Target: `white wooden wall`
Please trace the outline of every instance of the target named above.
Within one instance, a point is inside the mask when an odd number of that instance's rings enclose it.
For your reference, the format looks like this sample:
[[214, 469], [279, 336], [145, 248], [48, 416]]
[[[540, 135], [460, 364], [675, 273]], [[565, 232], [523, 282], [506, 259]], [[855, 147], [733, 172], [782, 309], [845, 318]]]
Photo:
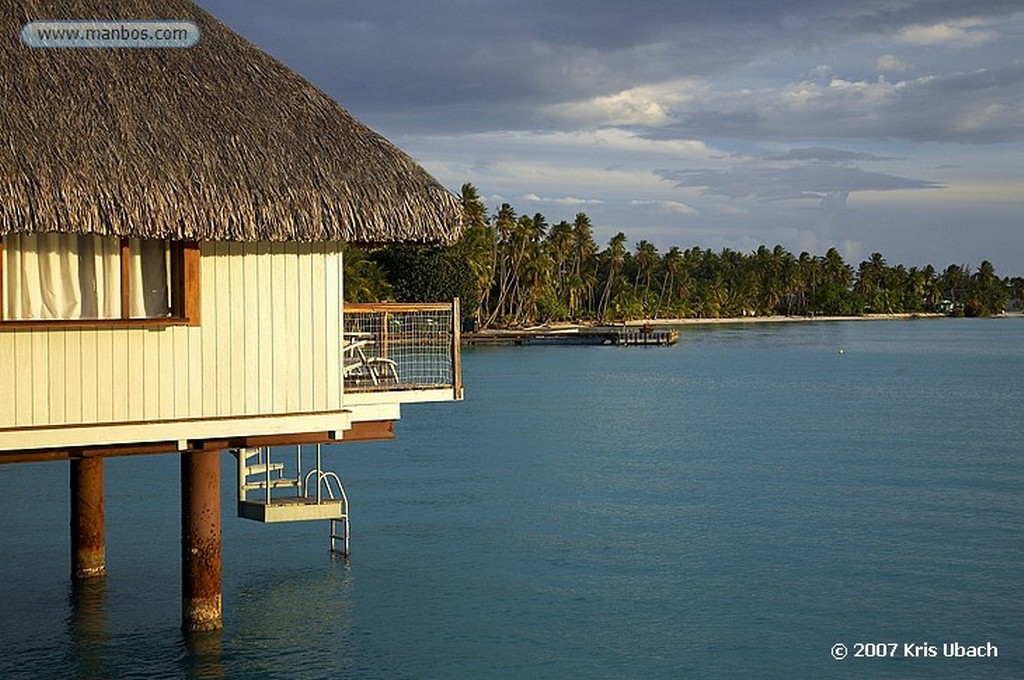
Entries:
[[337, 411], [343, 402], [340, 365], [342, 278], [342, 256], [339, 244], [217, 243], [201, 244], [201, 326], [195, 327], [23, 330], [0, 326], [0, 428], [132, 422]]

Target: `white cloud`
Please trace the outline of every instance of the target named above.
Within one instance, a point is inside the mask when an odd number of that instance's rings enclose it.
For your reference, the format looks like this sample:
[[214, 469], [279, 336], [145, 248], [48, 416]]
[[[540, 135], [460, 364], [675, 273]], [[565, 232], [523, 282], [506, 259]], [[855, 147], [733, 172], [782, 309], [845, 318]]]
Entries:
[[736, 202], [711, 202], [708, 207], [708, 211], [713, 214], [738, 218], [748, 218], [752, 217], [754, 213], [750, 210], [742, 206]]
[[813, 80], [822, 81], [826, 83], [831, 80], [833, 69], [830, 65], [820, 64], [811, 69], [808, 77]]
[[908, 64], [904, 62], [898, 57], [892, 54], [886, 54], [879, 57], [876, 62], [879, 70], [885, 72], [890, 72], [901, 73], [905, 71], [909, 68]]
[[904, 28], [899, 34], [899, 40], [910, 45], [921, 46], [931, 46], [940, 45], [958, 48], [966, 48], [975, 47], [993, 41], [997, 36], [996, 32], [988, 29], [988, 23], [975, 19], [964, 20], [930, 25], [914, 25]]
[[675, 214], [698, 215], [699, 211], [684, 203], [672, 200], [631, 200], [628, 205], [643, 206], [653, 206], [659, 208], [661, 211]]
[[954, 124], [957, 130], [966, 133], [970, 133], [1013, 122], [1020, 119], [1019, 111], [1015, 108], [1011, 107], [1004, 103], [996, 102], [981, 102], [970, 102], [962, 108]]
[[590, 127], [610, 125], [641, 125], [651, 127], [658, 127], [677, 120], [682, 110], [691, 102], [704, 93], [706, 86], [694, 79], [640, 86], [579, 101], [561, 103], [546, 108], [545, 112], [554, 118], [582, 127]]
[[988, 143], [1019, 140], [1024, 136], [1024, 62], [1011, 62], [995, 67], [890, 81], [882, 77], [873, 81], [832, 76], [827, 83], [807, 80], [754, 89], [713, 89], [686, 111], [685, 122], [658, 129], [658, 135], [678, 131], [687, 137], [783, 139], [836, 138], [899, 139]]
[[533, 193], [529, 193], [522, 196], [522, 200], [533, 202], [549, 203], [564, 206], [570, 207], [588, 205], [599, 205], [604, 204], [604, 200], [594, 199], [587, 199], [569, 196], [561, 197], [542, 197]]

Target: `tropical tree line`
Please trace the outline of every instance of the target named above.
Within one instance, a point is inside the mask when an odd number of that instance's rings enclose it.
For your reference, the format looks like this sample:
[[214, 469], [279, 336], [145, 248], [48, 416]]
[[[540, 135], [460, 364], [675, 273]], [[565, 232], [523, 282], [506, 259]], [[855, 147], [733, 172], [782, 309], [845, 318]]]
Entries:
[[490, 216], [473, 184], [465, 184], [460, 192], [466, 219], [463, 237], [450, 248], [397, 246], [370, 253], [350, 247], [345, 258], [346, 300], [355, 301], [379, 300], [428, 301], [461, 297], [464, 313], [483, 327], [525, 325], [564, 320], [613, 322], [652, 318], [713, 318], [783, 315], [859, 315], [867, 313], [941, 312], [981, 317], [1004, 312], [1010, 299], [1024, 300], [1024, 279], [999, 277], [988, 260], [973, 270], [953, 263], [940, 272], [930, 265], [919, 267], [892, 266], [877, 252], [854, 268], [832, 247], [822, 256], [763, 246], [752, 252], [672, 247], [662, 253], [646, 239], [633, 244], [619, 231], [602, 248], [595, 242], [591, 221], [583, 211], [572, 220], [551, 224], [543, 214], [520, 214], [507, 202]]

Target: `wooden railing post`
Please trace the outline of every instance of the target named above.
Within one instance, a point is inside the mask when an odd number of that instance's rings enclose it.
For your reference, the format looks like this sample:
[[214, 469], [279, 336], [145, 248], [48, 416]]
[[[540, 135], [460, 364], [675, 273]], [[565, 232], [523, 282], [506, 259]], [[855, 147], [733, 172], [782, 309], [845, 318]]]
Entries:
[[455, 400], [461, 400], [463, 395], [461, 372], [461, 325], [460, 298], [454, 297], [452, 304], [452, 322], [453, 326], [452, 341], [452, 366], [453, 396]]

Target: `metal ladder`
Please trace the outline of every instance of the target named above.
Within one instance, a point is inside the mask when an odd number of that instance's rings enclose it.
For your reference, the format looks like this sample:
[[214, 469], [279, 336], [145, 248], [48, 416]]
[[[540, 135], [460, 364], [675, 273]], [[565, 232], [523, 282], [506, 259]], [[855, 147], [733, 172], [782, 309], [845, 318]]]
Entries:
[[[331, 484], [332, 480], [335, 484], [342, 503], [343, 512], [339, 517], [330, 517], [329, 541], [330, 553], [345, 556], [349, 556], [350, 525], [348, 512], [349, 504], [346, 492], [339, 476], [334, 471], [324, 471], [321, 466], [321, 444], [316, 444], [316, 467], [308, 472], [303, 480], [303, 496], [312, 497], [309, 491], [309, 486], [311, 481], [315, 482], [315, 497], [318, 504], [322, 502], [322, 491], [326, 490], [328, 497], [332, 500], [336, 500]], [[341, 550], [336, 548], [338, 540], [341, 542]], [[340, 524], [340, 533], [338, 528]]]

